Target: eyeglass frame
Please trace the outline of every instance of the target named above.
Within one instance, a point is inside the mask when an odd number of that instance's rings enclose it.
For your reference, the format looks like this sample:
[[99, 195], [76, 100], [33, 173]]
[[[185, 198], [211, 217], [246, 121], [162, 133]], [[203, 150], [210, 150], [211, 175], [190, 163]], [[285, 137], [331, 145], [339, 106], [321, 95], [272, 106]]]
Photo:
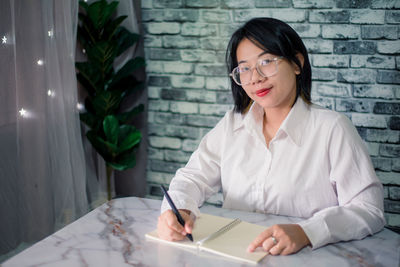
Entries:
[[258, 59], [256, 65], [252, 67], [249, 71], [251, 71], [251, 78], [249, 82], [245, 84], [242, 84], [235, 80], [234, 75], [235, 70], [239, 68], [239, 66], [235, 67], [229, 75], [237, 85], [241, 86], [250, 84], [251, 82], [252, 76], [254, 72], [254, 69], [256, 69], [258, 74], [262, 77], [265, 78], [266, 78], [270, 77], [274, 75], [278, 72], [278, 68], [277, 61], [284, 58], [283, 56], [278, 56], [280, 57], [275, 57], [271, 59], [269, 64], [273, 62], [275, 62], [274, 63], [276, 67], [276, 72], [271, 75], [265, 75], [258, 69], [259, 67], [259, 61], [264, 60], [266, 59]]

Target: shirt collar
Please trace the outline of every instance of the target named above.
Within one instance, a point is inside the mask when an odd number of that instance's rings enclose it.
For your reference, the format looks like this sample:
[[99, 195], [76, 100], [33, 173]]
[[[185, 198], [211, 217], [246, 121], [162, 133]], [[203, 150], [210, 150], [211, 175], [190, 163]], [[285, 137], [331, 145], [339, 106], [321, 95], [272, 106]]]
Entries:
[[[301, 97], [298, 97], [294, 106], [293, 106], [285, 120], [283, 122], [277, 133], [278, 136], [282, 131], [286, 133], [289, 137], [297, 146], [301, 146], [302, 137], [310, 115], [310, 109], [309, 105], [305, 103]], [[244, 126], [252, 128], [262, 127], [262, 122], [264, 111], [261, 106], [254, 102], [251, 106], [248, 112], [244, 114], [236, 114], [242, 118], [236, 121], [233, 129], [235, 131]]]

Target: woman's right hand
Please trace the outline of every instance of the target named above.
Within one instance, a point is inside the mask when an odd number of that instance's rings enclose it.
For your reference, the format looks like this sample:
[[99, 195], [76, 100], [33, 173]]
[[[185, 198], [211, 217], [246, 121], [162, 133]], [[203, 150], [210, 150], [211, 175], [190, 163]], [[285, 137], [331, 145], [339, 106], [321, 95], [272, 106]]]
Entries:
[[178, 221], [176, 216], [171, 209], [164, 212], [159, 216], [158, 221], [157, 230], [159, 237], [165, 240], [172, 241], [177, 241], [182, 240], [186, 238], [186, 234], [191, 234], [194, 222], [194, 217], [189, 210], [180, 209], [179, 211], [181, 215], [185, 222], [184, 228]]

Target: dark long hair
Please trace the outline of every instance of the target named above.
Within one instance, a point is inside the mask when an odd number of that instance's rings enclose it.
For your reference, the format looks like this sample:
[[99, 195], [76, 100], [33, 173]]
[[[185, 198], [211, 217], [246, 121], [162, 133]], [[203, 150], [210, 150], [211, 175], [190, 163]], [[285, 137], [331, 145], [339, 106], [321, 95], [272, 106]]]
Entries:
[[[290, 61], [295, 63], [300, 69], [300, 73], [296, 77], [296, 101], [299, 95], [306, 103], [311, 103], [311, 68], [307, 51], [299, 35], [287, 24], [279, 20], [271, 18], [253, 18], [237, 30], [233, 34], [229, 42], [226, 53], [226, 62], [229, 74], [238, 64], [236, 54], [237, 48], [240, 42], [246, 38], [265, 51], [278, 56], [282, 56]], [[233, 111], [242, 113], [246, 111], [251, 102], [245, 91], [231, 79], [231, 87], [235, 106]], [[298, 53], [302, 54], [304, 58], [303, 67], [296, 55]]]

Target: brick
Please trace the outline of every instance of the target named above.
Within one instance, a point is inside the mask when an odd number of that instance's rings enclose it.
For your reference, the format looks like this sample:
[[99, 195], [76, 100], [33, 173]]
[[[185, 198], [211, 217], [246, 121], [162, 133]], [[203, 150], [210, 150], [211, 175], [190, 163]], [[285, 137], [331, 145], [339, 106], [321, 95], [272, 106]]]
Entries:
[[382, 41], [378, 42], [377, 49], [378, 52], [384, 54], [399, 54], [400, 52], [400, 40], [396, 40], [398, 41]]
[[146, 62], [146, 66], [145, 68], [147, 73], [163, 73], [164, 71], [162, 64], [162, 63], [154, 61], [148, 60]]
[[154, 123], [154, 113], [156, 113], [152, 111], [148, 111], [147, 122], [150, 123]]
[[375, 70], [365, 69], [349, 69], [345, 70], [339, 70], [338, 73], [338, 79], [337, 77], [338, 82], [353, 83], [375, 83], [377, 75], [376, 71]]
[[396, 59], [396, 67], [399, 71], [400, 69], [400, 56], [397, 56]]
[[151, 183], [164, 184], [169, 184], [171, 180], [173, 177], [174, 176], [168, 173], [162, 172], [147, 171], [147, 182]]
[[333, 42], [330, 40], [309, 39], [308, 39], [304, 39], [303, 41], [306, 47], [308, 52], [313, 54], [320, 53], [332, 53], [333, 51]]
[[314, 82], [313, 87], [320, 96], [330, 96], [341, 97], [345, 97], [349, 96], [350, 89], [349, 85], [330, 83], [315, 83]]
[[[400, 145], [390, 144], [381, 144], [380, 147], [379, 152], [381, 156], [388, 157], [400, 157]], [[400, 178], [399, 181], [400, 183]]]
[[359, 38], [360, 34], [360, 27], [355, 25], [322, 25], [322, 36], [323, 38], [332, 39], [355, 39]]
[[397, 26], [388, 26], [386, 25], [382, 26], [378, 25], [362, 25], [361, 28], [361, 35], [362, 39], [397, 39], [398, 35], [398, 30]]
[[160, 95], [161, 95], [161, 99], [170, 100], [186, 100], [186, 92], [185, 90], [177, 89], [164, 89], [166, 88], [162, 89]]
[[167, 87], [171, 86], [171, 81], [170, 77], [164, 76], [150, 76], [148, 81], [148, 85], [150, 86], [154, 86]]
[[226, 77], [222, 78], [223, 77], [207, 77], [206, 80], [206, 89], [213, 90], [230, 90], [230, 78]]
[[193, 23], [184, 23], [182, 26], [182, 36], [215, 36], [217, 33], [217, 26], [214, 24]]
[[145, 0], [141, 0], [141, 8], [143, 9], [147, 9], [152, 8], [152, 1]]
[[158, 87], [148, 86], [148, 97], [151, 99], [159, 99], [160, 97], [160, 88]]
[[[400, 224], [400, 214], [386, 213], [385, 214], [385, 219], [387, 223], [387, 225], [393, 227], [398, 228]], [[381, 1], [383, 0], [379, 0]]]
[[351, 58], [351, 67], [360, 68], [369, 68], [390, 69], [395, 69], [396, 64], [395, 62], [395, 58], [391, 56], [374, 56], [356, 55], [352, 55]]
[[369, 155], [374, 156], [379, 156], [379, 143], [365, 142], [366, 145], [369, 153]]
[[155, 9], [148, 10], [142, 9], [142, 16], [141, 18], [142, 22], [159, 21], [157, 22], [162, 21], [163, 15], [163, 11], [161, 10], [153, 10]]
[[238, 8], [242, 9], [254, 7], [254, 0], [249, 0], [245, 1], [239, 0], [221, 0], [221, 7], [224, 8], [230, 8], [228, 9], [234, 8]]
[[373, 112], [376, 114], [382, 114], [399, 115], [400, 113], [400, 103], [384, 102], [376, 102], [374, 107]]
[[400, 132], [386, 129], [366, 129], [366, 134], [365, 132], [366, 137], [366, 141], [372, 142], [387, 143], [400, 143]]
[[386, 70], [388, 71], [382, 70], [378, 70], [377, 80], [375, 80], [379, 83], [386, 84], [400, 84], [400, 72], [398, 71], [392, 71]]
[[149, 147], [147, 151], [148, 153], [148, 158], [150, 159], [163, 160], [164, 158], [164, 154], [162, 150], [158, 149], [156, 149]]
[[179, 125], [165, 124], [153, 124], [149, 126], [149, 135], [160, 135], [172, 137], [186, 138], [195, 139], [199, 138], [199, 132], [198, 128], [186, 126]]
[[176, 34], [180, 33], [180, 26], [178, 23], [172, 22], [149, 22], [151, 23], [144, 24], [146, 31], [151, 34]]
[[346, 55], [313, 55], [312, 58], [312, 65], [315, 67], [334, 67], [339, 68], [348, 67], [349, 65], [349, 59], [350, 57]]
[[198, 20], [199, 16], [199, 11], [197, 10], [184, 10], [180, 9], [176, 10], [166, 9], [163, 12], [163, 16], [164, 21], [184, 22], [194, 22]]
[[400, 130], [400, 117], [396, 116], [391, 116], [389, 120], [389, 128], [393, 130]]
[[225, 114], [228, 110], [232, 109], [232, 105], [214, 104], [199, 104], [200, 112], [200, 114], [209, 115], [217, 115], [221, 116]]
[[384, 1], [380, 0], [372, 0], [371, 3], [370, 7], [376, 9], [399, 9], [400, 7], [400, 2], [397, 0], [388, 0]]
[[353, 85], [353, 96], [356, 97], [362, 97], [377, 98], [390, 99], [394, 98], [394, 87], [390, 85]]
[[371, 1], [369, 0], [337, 0], [336, 3], [338, 8], [368, 8], [370, 4]]
[[[395, 187], [391, 186], [393, 187], [389, 187], [389, 195], [390, 199], [395, 200], [400, 200], [400, 187]], [[399, 176], [400, 178], [400, 174], [399, 172]]]
[[219, 24], [219, 29], [220, 35], [221, 37], [225, 37], [230, 38], [233, 34], [241, 25], [240, 23], [231, 23], [227, 24]]
[[399, 24], [400, 22], [400, 11], [386, 11], [386, 22], [389, 24]]
[[337, 74], [336, 70], [334, 70], [323, 68], [312, 68], [312, 80], [319, 81], [332, 81], [336, 79], [337, 75]]
[[316, 104], [331, 110], [334, 110], [335, 104], [333, 99], [324, 97], [312, 97], [312, 103]]
[[307, 24], [301, 23], [303, 24], [291, 24], [290, 26], [298, 33], [301, 38], [314, 38], [319, 36], [321, 31], [320, 28], [320, 26], [316, 24]]
[[188, 152], [192, 152], [196, 150], [200, 142], [200, 140], [197, 140], [185, 139], [182, 144], [182, 150]]
[[171, 79], [172, 86], [176, 88], [203, 88], [205, 83], [204, 81], [204, 77], [192, 76], [172, 76]]
[[189, 102], [171, 102], [170, 105], [170, 111], [175, 113], [190, 114], [194, 114], [198, 113], [198, 104]]
[[245, 22], [252, 18], [257, 17], [271, 17], [286, 21], [287, 22], [304, 22], [306, 19], [306, 11], [301, 10], [285, 9], [284, 8], [280, 9], [264, 9], [258, 8], [260, 9], [242, 10], [238, 10], [233, 12], [234, 21], [239, 22]]
[[164, 62], [160, 62], [162, 65], [165, 73], [185, 74], [191, 74], [193, 70], [193, 64], [189, 63], [185, 63], [180, 61], [166, 61]]
[[195, 39], [190, 37], [176, 36], [164, 36], [163, 35], [162, 40], [163, 47], [168, 48], [197, 48], [199, 47], [198, 40]]
[[214, 127], [218, 122], [221, 118], [216, 116], [212, 116], [196, 115], [188, 115], [186, 118], [186, 124], [188, 125], [195, 126]]
[[215, 60], [216, 55], [215, 51], [205, 50], [181, 50], [180, 53], [180, 57], [181, 57], [183, 61], [192, 62], [214, 62]]
[[380, 180], [383, 184], [400, 185], [399, 173], [393, 172], [386, 172], [376, 171], [376, 173]]
[[389, 198], [389, 190], [387, 186], [383, 186], [383, 197], [385, 198]]
[[148, 105], [148, 110], [151, 111], [168, 111], [169, 109], [169, 102], [158, 100], [149, 100]]
[[353, 113], [351, 119], [354, 125], [357, 126], [366, 127], [377, 128], [386, 129], [387, 125], [385, 117], [380, 115], [365, 114], [359, 113]]
[[335, 1], [333, 0], [292, 0], [294, 8], [307, 8], [311, 9], [315, 8], [331, 8], [335, 7]]
[[386, 199], [384, 201], [384, 209], [386, 212], [399, 213], [400, 213], [400, 202]]
[[153, 36], [145, 35], [144, 38], [144, 47], [162, 47], [162, 42], [161, 38], [158, 37], [160, 36]]
[[333, 45], [333, 50], [335, 54], [375, 54], [376, 50], [376, 45], [374, 42], [370, 41], [335, 41]]
[[197, 102], [214, 103], [217, 99], [216, 93], [214, 92], [202, 90], [187, 90], [186, 100], [188, 101]]
[[367, 113], [372, 111], [373, 109], [373, 102], [370, 101], [360, 100], [338, 99], [340, 98], [336, 99], [335, 98], [336, 104], [336, 111], [345, 112], [352, 112]]
[[278, 8], [290, 7], [291, 5], [291, 1], [287, 0], [255, 0], [255, 7], [260, 8], [264, 8], [268, 7], [273, 8]]
[[223, 93], [219, 92], [217, 94], [217, 99], [216, 103], [223, 104], [232, 104], [234, 103], [233, 99], [232, 94], [228, 94], [224, 92]]
[[219, 1], [217, 0], [186, 0], [186, 6], [189, 7], [218, 7], [219, 5]]
[[[315, 23], [348, 23], [350, 20], [350, 12], [346, 10], [342, 10], [340, 11], [310, 11], [309, 14], [309, 21]], [[343, 24], [342, 27], [344, 26]]]
[[217, 38], [213, 37], [215, 38], [202, 38], [200, 42], [201, 42], [201, 48], [211, 50], [221, 50], [225, 51], [228, 44], [229, 39]]
[[376, 170], [385, 171], [390, 172], [391, 170], [391, 159], [389, 158], [383, 158], [371, 157], [372, 162], [375, 169]]
[[195, 73], [196, 75], [211, 76], [226, 76], [227, 74], [226, 66], [225, 65], [207, 64], [196, 64], [195, 69]]
[[231, 18], [230, 13], [229, 11], [221, 10], [206, 10], [202, 11], [202, 17], [205, 22], [224, 23], [231, 22]]
[[183, 163], [187, 163], [191, 155], [192, 154], [187, 152], [176, 150], [165, 150], [164, 153], [166, 162], [167, 161], [169, 161]]
[[355, 10], [351, 10], [350, 13], [350, 23], [359, 24], [384, 24], [385, 22], [385, 11], [381, 10], [378, 10], [359, 9]]
[[400, 158], [392, 158], [392, 171], [396, 172], [400, 172]]
[[156, 60], [179, 60], [181, 59], [180, 52], [179, 50], [173, 49], [167, 49], [153, 48], [149, 48], [151, 49], [146, 49], [146, 57], [147, 55], [149, 59]]
[[172, 137], [163, 137], [153, 136], [149, 136], [149, 143], [151, 147], [160, 148], [164, 148], [177, 149], [181, 148], [181, 143], [182, 143], [180, 139]]
[[163, 124], [168, 124], [181, 125], [183, 124], [185, 120], [185, 116], [184, 116], [181, 114], [170, 113], [162, 112], [155, 112], [153, 121], [156, 123]]
[[180, 168], [184, 166], [184, 164], [182, 163], [170, 162], [155, 160], [151, 160], [151, 171], [166, 172], [170, 173], [174, 173]]
[[156, 8], [178, 8], [183, 6], [182, 2], [184, 1], [182, 0], [153, 0], [153, 6]]

